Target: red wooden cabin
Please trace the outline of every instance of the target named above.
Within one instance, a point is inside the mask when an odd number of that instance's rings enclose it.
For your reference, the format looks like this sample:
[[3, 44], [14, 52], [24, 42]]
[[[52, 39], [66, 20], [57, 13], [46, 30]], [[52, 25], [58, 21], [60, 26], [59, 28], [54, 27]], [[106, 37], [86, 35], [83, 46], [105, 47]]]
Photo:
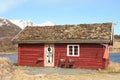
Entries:
[[47, 26], [41, 27], [43, 26], [29, 26], [27, 27], [16, 36], [13, 40], [13, 42], [18, 44], [18, 65], [23, 66], [31, 66], [50, 67], [62, 67], [83, 68], [98, 69], [102, 69], [106, 68], [109, 62], [109, 46], [113, 44], [113, 27], [112, 23], [102, 23], [100, 24], [90, 24], [70, 25], [63, 25]]

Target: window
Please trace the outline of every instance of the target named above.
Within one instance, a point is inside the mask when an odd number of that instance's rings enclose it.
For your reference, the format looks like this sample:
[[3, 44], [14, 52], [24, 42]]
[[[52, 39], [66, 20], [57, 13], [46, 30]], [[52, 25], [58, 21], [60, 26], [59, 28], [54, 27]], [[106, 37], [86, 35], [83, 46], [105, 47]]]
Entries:
[[79, 45], [67, 45], [67, 56], [79, 56]]

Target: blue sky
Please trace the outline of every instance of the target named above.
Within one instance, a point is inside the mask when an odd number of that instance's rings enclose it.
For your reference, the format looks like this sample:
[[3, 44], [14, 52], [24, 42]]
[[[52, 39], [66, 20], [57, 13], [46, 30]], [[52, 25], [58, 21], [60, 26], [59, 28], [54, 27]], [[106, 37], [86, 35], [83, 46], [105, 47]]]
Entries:
[[73, 24], [90, 23], [98, 23], [109, 22], [113, 22], [115, 27], [114, 29], [114, 33], [116, 34], [120, 34], [120, 0], [0, 0], [0, 17], [5, 17], [3, 18], [11, 19], [30, 20], [35, 23], [39, 24], [48, 21], [50, 21], [56, 24]]

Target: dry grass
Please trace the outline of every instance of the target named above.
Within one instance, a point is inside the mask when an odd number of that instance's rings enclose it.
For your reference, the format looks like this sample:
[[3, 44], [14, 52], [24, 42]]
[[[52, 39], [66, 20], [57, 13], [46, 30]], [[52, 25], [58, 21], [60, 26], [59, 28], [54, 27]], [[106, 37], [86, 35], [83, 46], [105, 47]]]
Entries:
[[113, 53], [120, 53], [120, 42], [118, 41], [114, 41], [114, 43], [112, 47], [110, 48], [110, 52]]
[[119, 63], [115, 63], [111, 62], [110, 63], [106, 69], [99, 72], [111, 73], [120, 73], [120, 64]]
[[[120, 64], [114, 63], [110, 63], [110, 64], [106, 70], [100, 72], [100, 73], [89, 74], [85, 74], [69, 75], [61, 75], [57, 74], [45, 75], [40, 76], [42, 75], [29, 75], [25, 73], [27, 71], [25, 70], [24, 70], [19, 67], [13, 67], [13, 66], [9, 61], [8, 59], [4, 58], [0, 58], [0, 71], [1, 75], [0, 76], [1, 76], [0, 80], [119, 80], [120, 78], [120, 74], [117, 72], [120, 72]], [[112, 73], [109, 73], [110, 72]], [[115, 73], [116, 72], [118, 73]]]
[[5, 52], [0, 52], [0, 54], [17, 54], [19, 52], [15, 51], [9, 51]]
[[8, 79], [10, 80], [34, 80], [30, 78], [32, 78], [32, 76], [25, 74], [25, 72], [24, 71], [17, 68], [18, 69], [15, 69], [10, 78]]
[[11, 71], [12, 73], [13, 67], [13, 66], [9, 61], [8, 59], [4, 58], [0, 58], [0, 76], [4, 76], [10, 73]]
[[119, 41], [115, 41], [113, 45], [113, 48], [120, 48], [120, 42]]

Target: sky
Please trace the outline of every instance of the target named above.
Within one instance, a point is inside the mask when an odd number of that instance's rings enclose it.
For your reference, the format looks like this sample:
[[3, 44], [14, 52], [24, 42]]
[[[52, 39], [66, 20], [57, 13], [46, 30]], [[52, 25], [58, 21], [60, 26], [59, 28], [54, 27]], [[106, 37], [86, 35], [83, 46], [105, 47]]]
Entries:
[[112, 22], [114, 25], [114, 34], [116, 34], [120, 35], [120, 0], [0, 0], [0, 17], [14, 20], [18, 19], [23, 20], [29, 20], [35, 23], [39, 24], [44, 22], [49, 21], [53, 23], [58, 25], [65, 24], [82, 24], [99, 23]]

